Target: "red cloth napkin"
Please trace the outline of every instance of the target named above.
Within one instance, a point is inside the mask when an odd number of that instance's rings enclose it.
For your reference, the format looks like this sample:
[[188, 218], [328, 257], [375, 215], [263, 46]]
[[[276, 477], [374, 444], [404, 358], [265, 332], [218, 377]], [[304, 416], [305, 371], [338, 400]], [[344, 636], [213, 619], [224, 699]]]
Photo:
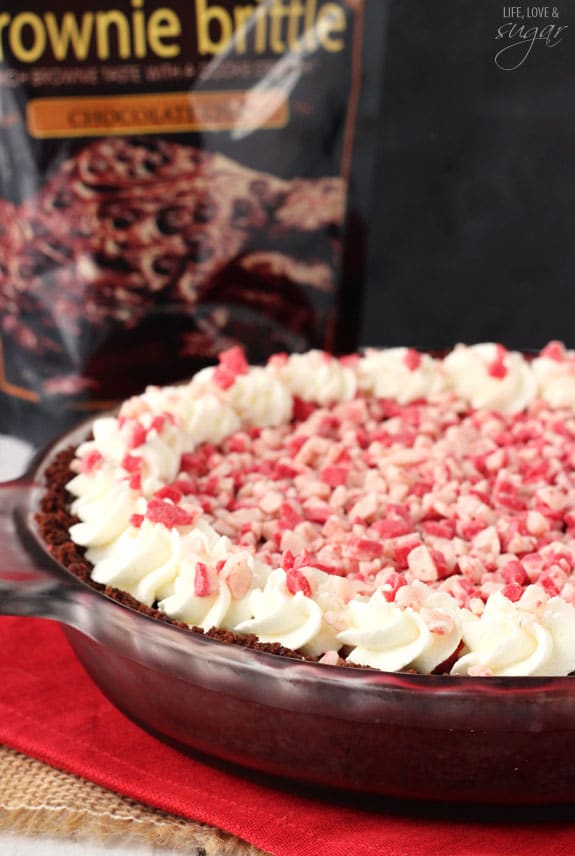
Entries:
[[444, 807], [389, 801], [372, 802], [356, 798], [354, 805], [333, 802], [256, 783], [180, 754], [133, 725], [102, 696], [75, 658], [59, 626], [37, 619], [1, 618], [0, 623], [0, 742], [49, 764], [154, 807], [221, 828], [277, 856], [473, 856], [540, 856], [548, 854], [571, 856], [575, 851], [575, 810], [549, 810], [535, 819], [533, 809], [514, 812], [508, 809], [474, 811], [461, 806]]

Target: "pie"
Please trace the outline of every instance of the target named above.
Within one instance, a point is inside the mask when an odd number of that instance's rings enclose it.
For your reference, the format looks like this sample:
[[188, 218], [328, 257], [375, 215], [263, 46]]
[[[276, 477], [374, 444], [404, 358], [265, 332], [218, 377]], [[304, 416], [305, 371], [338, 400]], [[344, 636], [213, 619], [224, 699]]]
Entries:
[[575, 353], [553, 341], [530, 362], [499, 344], [459, 345], [441, 359], [403, 347], [338, 358], [320, 351], [275, 355], [262, 367], [251, 367], [237, 346], [220, 353], [218, 365], [202, 370], [183, 386], [153, 387], [123, 403], [117, 415], [94, 420], [92, 436], [54, 465], [39, 525], [59, 559], [93, 584], [158, 617], [229, 640], [332, 665], [475, 676], [566, 675], [575, 670]]

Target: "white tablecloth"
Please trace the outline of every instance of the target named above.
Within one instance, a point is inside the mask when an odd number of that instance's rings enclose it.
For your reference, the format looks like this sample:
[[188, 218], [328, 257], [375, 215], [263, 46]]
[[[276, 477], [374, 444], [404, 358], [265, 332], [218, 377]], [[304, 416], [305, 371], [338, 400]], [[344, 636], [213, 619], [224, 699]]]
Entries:
[[6, 481], [10, 479], [16, 478], [23, 473], [34, 451], [28, 444], [21, 440], [16, 438], [0, 434], [0, 481]]
[[174, 851], [169, 851], [163, 848], [159, 849], [148, 845], [131, 846], [113, 845], [100, 846], [88, 843], [35, 837], [28, 838], [6, 834], [0, 834], [0, 853], [4, 856], [141, 856], [166, 856]]

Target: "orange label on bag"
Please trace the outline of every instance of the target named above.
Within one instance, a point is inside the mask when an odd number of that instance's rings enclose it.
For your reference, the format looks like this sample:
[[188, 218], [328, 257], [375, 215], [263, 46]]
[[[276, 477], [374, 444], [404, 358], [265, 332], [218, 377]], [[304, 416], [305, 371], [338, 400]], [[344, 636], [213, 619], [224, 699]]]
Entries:
[[191, 131], [227, 130], [244, 131], [285, 127], [289, 118], [289, 105], [285, 93], [278, 89], [205, 92], [173, 92], [122, 96], [72, 97], [33, 99], [27, 104], [27, 125], [29, 133], [35, 138], [90, 137], [101, 134], [109, 135]]

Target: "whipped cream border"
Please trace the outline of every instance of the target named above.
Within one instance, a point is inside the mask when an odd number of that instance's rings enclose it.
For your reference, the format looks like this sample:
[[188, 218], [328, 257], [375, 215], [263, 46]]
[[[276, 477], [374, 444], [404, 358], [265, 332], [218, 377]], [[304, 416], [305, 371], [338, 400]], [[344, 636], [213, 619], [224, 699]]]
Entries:
[[395, 399], [401, 404], [450, 396], [474, 408], [494, 409], [506, 414], [518, 413], [538, 398], [552, 406], [575, 407], [575, 354], [552, 342], [530, 363], [520, 354], [491, 343], [468, 346], [459, 344], [442, 361], [408, 348], [367, 349], [362, 356], [338, 359], [320, 351], [272, 357], [265, 367], [249, 367], [237, 356], [198, 373], [188, 384], [150, 388], [122, 404], [117, 417], [104, 417], [93, 422], [93, 439], [78, 447], [74, 466], [79, 473], [67, 487], [76, 498], [71, 508], [81, 521], [69, 529], [73, 542], [86, 547], [94, 581], [126, 590], [148, 605], [156, 603], [168, 616], [205, 629], [218, 627], [238, 633], [255, 633], [262, 642], [276, 642], [327, 663], [339, 662], [335, 653], [344, 646], [348, 662], [388, 671], [412, 669], [425, 674], [452, 658], [452, 673], [481, 676], [567, 674], [575, 670], [575, 607], [533, 585], [514, 604], [499, 591], [489, 597], [481, 618], [460, 606], [452, 596], [417, 581], [402, 589], [400, 598], [390, 603], [383, 588], [366, 597], [348, 580], [305, 567], [306, 589], [294, 591], [285, 570], [264, 568], [251, 553], [215, 532], [191, 497], [181, 502], [180, 517], [167, 528], [161, 517], [146, 519], [155, 493], [176, 479], [182, 458], [208, 441], [216, 445], [240, 429], [274, 427], [291, 420], [295, 399], [323, 406], [350, 401], [358, 394]]

